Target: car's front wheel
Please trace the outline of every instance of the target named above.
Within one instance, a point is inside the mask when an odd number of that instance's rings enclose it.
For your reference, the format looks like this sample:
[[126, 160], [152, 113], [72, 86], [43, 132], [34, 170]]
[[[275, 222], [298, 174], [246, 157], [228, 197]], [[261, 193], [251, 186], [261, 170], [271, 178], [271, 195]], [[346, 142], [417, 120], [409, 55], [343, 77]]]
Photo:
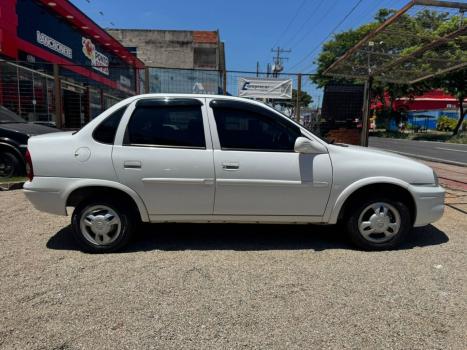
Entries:
[[89, 200], [77, 206], [73, 212], [72, 221], [73, 232], [76, 240], [84, 251], [94, 253], [114, 252], [119, 250], [128, 243], [132, 235], [135, 222], [130, 210], [112, 201], [94, 200]]
[[361, 201], [353, 204], [347, 219], [347, 227], [350, 238], [355, 245], [364, 250], [387, 250], [396, 248], [405, 238], [412, 228], [412, 222], [409, 208], [402, 202], [388, 198], [373, 198], [362, 199]]

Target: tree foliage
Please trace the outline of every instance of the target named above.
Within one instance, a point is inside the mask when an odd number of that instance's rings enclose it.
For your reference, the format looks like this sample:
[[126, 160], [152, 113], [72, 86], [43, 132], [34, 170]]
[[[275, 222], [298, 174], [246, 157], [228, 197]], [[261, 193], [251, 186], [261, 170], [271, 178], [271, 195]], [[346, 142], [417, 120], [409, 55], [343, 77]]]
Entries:
[[[417, 50], [421, 47], [457, 29], [459, 24], [459, 16], [449, 17], [448, 13], [423, 10], [412, 17], [405, 14], [399, 18], [396, 28], [407, 35], [398, 35], [391, 31], [378, 33], [378, 44], [373, 48], [376, 52], [396, 54], [402, 56], [407, 55]], [[383, 105], [383, 114], [388, 118], [400, 118], [400, 113], [394, 110], [393, 106], [396, 99], [402, 97], [413, 97], [429, 90], [439, 88], [456, 97], [460, 103], [461, 108], [458, 126], [454, 131], [455, 134], [462, 124], [465, 113], [462, 107], [462, 102], [466, 95], [467, 70], [445, 75], [413, 85], [391, 83], [375, 81], [372, 87], [372, 97]], [[315, 63], [317, 67], [317, 73], [310, 78], [319, 88], [331, 83], [364, 83], [358, 79], [338, 78], [323, 75], [325, 70], [334, 62], [347, 51], [354, 46], [369, 33], [394, 14], [395, 10], [381, 9], [375, 16], [373, 21], [354, 29], [335, 34], [333, 38], [324, 44], [322, 50]], [[461, 45], [454, 43], [447, 45], [437, 52], [429, 51], [423, 54], [422, 59], [416, 68], [421, 76], [426, 72], [430, 72], [430, 62], [441, 59], [448, 61], [461, 62], [466, 58]], [[366, 55], [362, 54], [356, 58], [361, 61], [359, 65], [365, 66]], [[373, 59], [377, 61], [377, 56]]]

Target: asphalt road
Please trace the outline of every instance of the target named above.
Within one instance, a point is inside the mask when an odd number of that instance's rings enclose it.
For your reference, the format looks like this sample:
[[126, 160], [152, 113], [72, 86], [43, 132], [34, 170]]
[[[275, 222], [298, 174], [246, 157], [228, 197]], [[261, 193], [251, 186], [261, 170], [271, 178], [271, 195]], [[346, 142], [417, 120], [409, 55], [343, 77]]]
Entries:
[[369, 140], [369, 146], [384, 149], [390, 151], [399, 152], [414, 156], [430, 158], [435, 161], [440, 160], [449, 161], [455, 163], [459, 163], [467, 165], [467, 145], [427, 141], [417, 141], [401, 139], [370, 137]]
[[[337, 227], [274, 225], [147, 225], [125, 252], [105, 255], [82, 254], [71, 237], [69, 218], [49, 215], [35, 210], [20, 191], [0, 192], [0, 349], [168, 349], [463, 349], [467, 343], [467, 215], [448, 207], [443, 218], [433, 225], [416, 229], [399, 250], [387, 252], [361, 252], [349, 245]], [[465, 201], [465, 191], [447, 198], [454, 202]]]

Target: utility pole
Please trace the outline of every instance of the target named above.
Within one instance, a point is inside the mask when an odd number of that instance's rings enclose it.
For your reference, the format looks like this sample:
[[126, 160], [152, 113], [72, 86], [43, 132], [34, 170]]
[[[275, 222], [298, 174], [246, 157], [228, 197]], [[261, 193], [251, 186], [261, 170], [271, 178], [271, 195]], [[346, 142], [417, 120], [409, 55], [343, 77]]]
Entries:
[[297, 79], [297, 85], [296, 104], [296, 119], [297, 123], [300, 123], [301, 119], [301, 102], [302, 82], [302, 74], [298, 74]]
[[279, 73], [283, 70], [283, 61], [288, 60], [288, 57], [285, 57], [281, 55], [284, 53], [289, 53], [292, 51], [289, 49], [285, 49], [279, 47], [271, 49], [271, 52], [274, 52], [275, 54], [273, 58], [273, 62], [274, 62], [272, 70], [272, 73], [273, 77], [277, 77]]

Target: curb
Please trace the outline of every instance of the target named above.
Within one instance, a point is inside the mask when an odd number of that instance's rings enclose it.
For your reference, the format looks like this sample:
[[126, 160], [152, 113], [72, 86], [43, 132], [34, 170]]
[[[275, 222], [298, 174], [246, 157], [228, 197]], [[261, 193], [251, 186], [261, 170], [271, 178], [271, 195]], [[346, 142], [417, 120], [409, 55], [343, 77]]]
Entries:
[[396, 151], [386, 149], [378, 148], [385, 151], [399, 154], [410, 157], [428, 161], [439, 163], [441, 163], [463, 167], [467, 167], [467, 163], [464, 163], [436, 158], [425, 156], [408, 153]]
[[378, 136], [371, 136], [371, 135], [368, 137], [372, 137], [376, 139], [396, 140], [419, 142], [430, 142], [434, 143], [458, 146], [460, 145], [464, 145], [466, 144], [460, 143], [448, 142], [444, 141], [430, 140], [419, 140], [403, 138], [388, 137]]
[[5, 191], [22, 189], [24, 184], [24, 180], [23, 182], [19, 182], [3, 183], [0, 184], [0, 191]]

